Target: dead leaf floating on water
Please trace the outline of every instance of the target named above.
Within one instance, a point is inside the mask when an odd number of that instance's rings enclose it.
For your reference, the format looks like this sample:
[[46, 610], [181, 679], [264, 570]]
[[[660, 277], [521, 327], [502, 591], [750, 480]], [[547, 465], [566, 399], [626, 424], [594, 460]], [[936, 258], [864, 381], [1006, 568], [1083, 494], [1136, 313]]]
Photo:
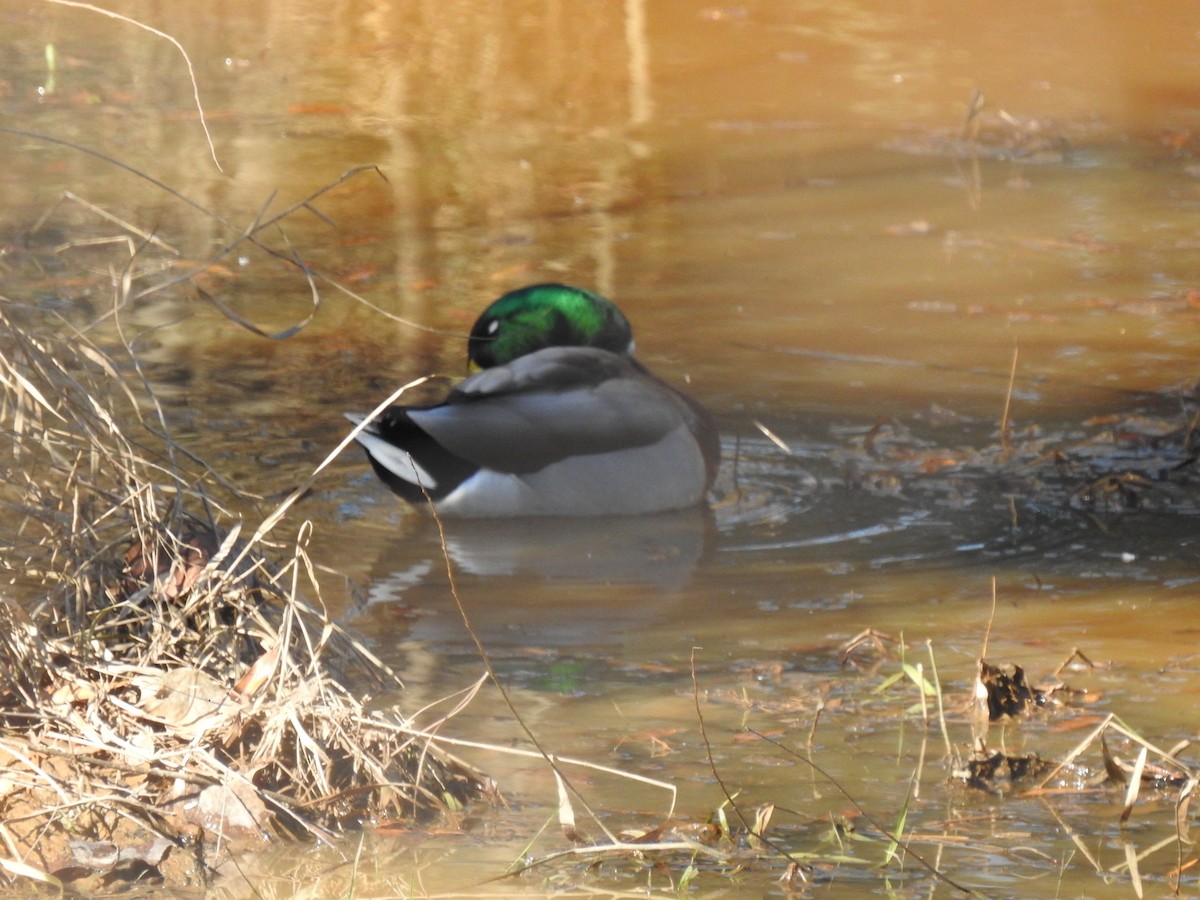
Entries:
[[964, 775], [968, 785], [978, 789], [1001, 794], [1007, 793], [1020, 786], [1018, 782], [1040, 776], [1049, 770], [1052, 766], [1050, 762], [1043, 760], [1036, 754], [1011, 756], [998, 751], [990, 755], [968, 761]]
[[1031, 706], [1041, 705], [1045, 699], [1043, 693], [1028, 684], [1024, 670], [1018, 665], [1013, 665], [1011, 674], [1000, 668], [981, 660], [980, 667], [979, 680], [986, 693], [989, 721], [996, 721], [1004, 716], [1017, 717], [1028, 711]]

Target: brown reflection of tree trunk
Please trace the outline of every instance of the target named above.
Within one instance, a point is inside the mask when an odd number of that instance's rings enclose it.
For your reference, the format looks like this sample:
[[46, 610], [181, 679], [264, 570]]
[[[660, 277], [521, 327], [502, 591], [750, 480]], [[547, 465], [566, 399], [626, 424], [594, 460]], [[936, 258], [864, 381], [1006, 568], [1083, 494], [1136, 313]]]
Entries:
[[629, 121], [631, 125], [638, 125], [649, 121], [653, 114], [653, 103], [650, 78], [648, 37], [646, 31], [645, 0], [625, 0], [625, 32], [629, 55], [628, 63], [630, 108]]
[[[551, 276], [579, 280], [610, 291], [614, 280], [612, 245], [618, 230], [609, 220], [612, 208], [628, 200], [631, 153], [624, 130], [652, 115], [643, 0], [628, 0], [624, 7], [521, 3], [492, 4], [473, 0], [408, 4], [389, 23], [374, 21], [370, 29], [396, 49], [387, 64], [398, 84], [388, 108], [376, 110], [392, 144], [388, 167], [396, 195], [397, 278], [405, 315], [417, 301], [409, 286], [435, 283], [475, 309], [481, 300], [520, 281]], [[380, 79], [369, 71], [380, 63], [360, 63], [353, 81], [359, 91]]]

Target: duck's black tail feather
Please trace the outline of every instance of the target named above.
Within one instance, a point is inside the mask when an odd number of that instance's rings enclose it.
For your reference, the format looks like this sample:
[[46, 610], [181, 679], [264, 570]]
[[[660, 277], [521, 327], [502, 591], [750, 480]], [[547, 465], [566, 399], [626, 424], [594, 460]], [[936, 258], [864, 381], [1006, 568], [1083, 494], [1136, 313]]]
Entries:
[[395, 493], [414, 505], [424, 504], [427, 496], [435, 502], [453, 492], [460, 484], [478, 471], [478, 465], [451, 453], [409, 418], [407, 409], [394, 407], [385, 411], [367, 427], [366, 432], [389, 445], [397, 451], [411, 456], [414, 466], [393, 468], [386, 459], [377, 458], [368, 442], [363, 445], [374, 471]]

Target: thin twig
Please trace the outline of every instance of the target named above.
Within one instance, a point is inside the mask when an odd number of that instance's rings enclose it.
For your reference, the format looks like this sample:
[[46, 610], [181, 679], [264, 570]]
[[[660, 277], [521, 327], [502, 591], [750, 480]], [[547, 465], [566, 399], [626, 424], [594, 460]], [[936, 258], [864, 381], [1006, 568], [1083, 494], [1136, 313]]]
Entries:
[[582, 794], [563, 773], [554, 756], [547, 751], [516, 708], [507, 689], [496, 673], [489, 655], [471, 624], [470, 618], [458, 592], [454, 571], [449, 552], [443, 522], [422, 484], [422, 491], [426, 493], [426, 499], [438, 531], [441, 550], [447, 574], [449, 590], [468, 633], [492, 682], [496, 687], [515, 721], [560, 781], [582, 804], [595, 823], [612, 843], [617, 844], [618, 840], [591, 808]]
[[1010, 450], [1009, 418], [1017, 368], [1019, 349], [1019, 344], [1014, 342], [1012, 359], [1009, 378], [1000, 425], [1001, 446], [1004, 451]]
[[[746, 728], [747, 732], [774, 746], [781, 751], [813, 768], [842, 794], [874, 828], [890, 840], [898, 842], [898, 837], [889, 829], [884, 826], [843, 787], [840, 782], [810, 758], [788, 747], [771, 737], [754, 729]], [[985, 900], [985, 896], [953, 879], [943, 871], [912, 849], [911, 844], [905, 844], [905, 852], [914, 858], [936, 878], [953, 888], [969, 896]]]
[[748, 834], [754, 837], [796, 866], [802, 877], [807, 881], [807, 867], [783, 847], [754, 827], [743, 813], [721, 776], [714, 759], [700, 702], [698, 681], [695, 663], [697, 648], [693, 647], [690, 654], [690, 662], [693, 702], [709, 768], [724, 796]]
[[213, 140], [209, 130], [200, 98], [197, 80], [189, 55], [177, 39], [166, 33], [128, 16], [77, 0], [46, 0], [54, 4], [89, 11], [133, 25], [166, 40], [176, 47], [182, 56], [187, 68], [193, 91], [193, 95], [201, 126], [206, 138], [214, 164], [219, 171], [224, 172], [218, 160]]

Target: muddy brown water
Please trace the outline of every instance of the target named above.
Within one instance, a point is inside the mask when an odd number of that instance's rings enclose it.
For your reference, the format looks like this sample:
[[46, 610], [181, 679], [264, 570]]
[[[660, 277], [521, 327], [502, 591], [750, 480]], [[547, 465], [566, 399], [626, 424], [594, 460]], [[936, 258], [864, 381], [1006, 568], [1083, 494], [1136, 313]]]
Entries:
[[[176, 37], [190, 54], [223, 175], [212, 165], [179, 51], [129, 25], [67, 7], [0, 7], [8, 44], [0, 65], [4, 125], [82, 144], [146, 173], [229, 220], [226, 226], [99, 158], [30, 136], [5, 134], [3, 293], [56, 308], [77, 325], [96, 320], [111, 301], [93, 276], [129, 254], [116, 245], [81, 246], [118, 230], [73, 198], [55, 207], [35, 235], [24, 233], [67, 192], [163, 238], [187, 261], [204, 259], [269, 209], [280, 211], [362, 164], [380, 169], [351, 176], [269, 236], [405, 324], [326, 286], [314, 323], [286, 342], [251, 336], [181, 287], [153, 293], [120, 313], [182, 439], [228, 476], [268, 496], [296, 484], [346, 433], [342, 409], [367, 410], [400, 383], [425, 373], [462, 374], [463, 334], [488, 299], [519, 284], [554, 278], [595, 287], [620, 302], [634, 323], [641, 359], [709, 404], [722, 422], [726, 459], [712, 512], [626, 522], [451, 524], [446, 537], [459, 597], [523, 719], [548, 749], [676, 784], [681, 818], [702, 821], [723, 803], [698, 726], [697, 692], [716, 769], [746, 807], [776, 803], [775, 834], [794, 851], [857, 860], [819, 865], [823, 894], [932, 893], [936, 883], [912, 860], [877, 871], [887, 843], [860, 817], [868, 841], [829, 843], [829, 816], [854, 816], [853, 804], [792, 754], [744, 733], [749, 727], [813, 756], [882, 826], [893, 827], [923, 757], [907, 830], [941, 840], [913, 846], [952, 876], [991, 897], [1134, 895], [1127, 873], [1097, 874], [1072, 837], [1108, 868], [1172, 835], [1171, 798], [1154, 798], [1121, 830], [1118, 796], [1099, 792], [1055, 802], [972, 794], [950, 784], [941, 734], [921, 723], [913, 689], [872, 690], [901, 666], [841, 669], [839, 645], [869, 627], [908, 641], [907, 659], [936, 665], [952, 708], [965, 702], [997, 589], [987, 655], [1045, 676], [1078, 648], [1100, 667], [1067, 669], [1063, 678], [1102, 695], [1065, 724], [1009, 726], [992, 741], [1053, 757], [1069, 751], [1096, 716], [1113, 712], [1163, 748], [1197, 735], [1200, 517], [1173, 511], [1096, 518], [1068, 509], [1063, 491], [1016, 490], [989, 466], [921, 467], [947, 447], [965, 455], [996, 445], [1015, 352], [1011, 427], [1052, 447], [1094, 433], [1080, 423], [1107, 415], [1186, 416], [1176, 396], [1196, 381], [1200, 333], [1200, 10], [1193, 3], [1045, 5], [832, 3], [294, 2], [121, 8]], [[451, 595], [436, 528], [385, 492], [353, 449], [328, 470], [295, 515], [316, 522], [312, 555], [329, 568], [323, 600], [407, 679], [410, 710], [469, 685], [483, 669]], [[520, 856], [561, 850], [554, 783], [542, 761], [460, 749], [496, 779], [511, 805], [472, 811], [459, 834], [372, 836], [368, 865], [353, 845], [252, 861], [259, 883], [313, 882], [352, 858], [361, 887], [387, 892], [669, 889], [683, 871], [618, 858], [593, 870], [565, 861], [479, 888]], [[309, 286], [287, 265], [243, 247], [208, 287], [266, 331], [287, 328], [311, 311]], [[671, 806], [666, 792], [585, 769], [573, 770], [589, 802], [613, 830], [656, 824]], [[528, 743], [492, 688], [442, 730], [471, 740]], [[702, 871], [693, 890], [754, 895], [782, 893], [773, 859], [736, 874]], [[1164, 895], [1178, 861], [1174, 843], [1140, 862], [1147, 895]], [[146, 266], [134, 274], [145, 285], [168, 274]], [[952, 717], [951, 739], [961, 747], [969, 732]], [[62, 268], [28, 266], [33, 249]]]

